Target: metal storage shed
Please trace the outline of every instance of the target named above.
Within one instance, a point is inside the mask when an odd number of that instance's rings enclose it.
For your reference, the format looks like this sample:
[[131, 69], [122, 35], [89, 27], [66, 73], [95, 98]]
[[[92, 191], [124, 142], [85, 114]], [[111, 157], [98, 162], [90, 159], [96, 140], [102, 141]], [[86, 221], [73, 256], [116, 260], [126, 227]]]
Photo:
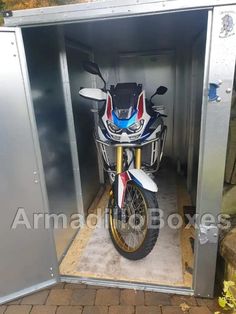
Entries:
[[[96, 155], [92, 138], [93, 119], [90, 114], [91, 104], [78, 102], [77, 89], [86, 84], [95, 85], [99, 83], [82, 73], [79, 60], [93, 58], [98, 61], [110, 82], [120, 79], [127, 79], [134, 75], [139, 78], [140, 73], [146, 73], [142, 80], [166, 79], [171, 91], [167, 99], [169, 114], [167, 122], [171, 131], [168, 140], [166, 154], [174, 159], [176, 163], [188, 163], [187, 184], [196, 203], [197, 214], [212, 214], [216, 217], [220, 213], [229, 121], [236, 48], [235, 33], [236, 7], [229, 1], [210, 1], [202, 0], [197, 3], [178, 0], [168, 1], [129, 1], [111, 1], [9, 12], [5, 14], [5, 27], [0, 29], [0, 94], [1, 148], [0, 152], [1, 170], [1, 197], [0, 246], [1, 250], [0, 269], [1, 276], [0, 293], [0, 303], [4, 302], [48, 286], [60, 280], [75, 282], [79, 281], [96, 284], [187, 294], [193, 294], [208, 297], [213, 296], [218, 240], [218, 222], [201, 222], [195, 237], [193, 276], [190, 287], [184, 284], [164, 284], [156, 276], [154, 282], [138, 279], [109, 278], [105, 272], [103, 276], [83, 276], [59, 270], [59, 262], [73, 250], [75, 231], [67, 229], [52, 230], [43, 228], [40, 221], [38, 230], [28, 229], [23, 225], [12, 231], [10, 227], [18, 210], [23, 208], [32, 223], [34, 213], [65, 213], [68, 217], [77, 209], [79, 213], [86, 213], [103, 180], [103, 174]], [[217, 84], [215, 99], [208, 98], [209, 84]], [[146, 258], [138, 268], [150, 268]], [[150, 67], [160, 69], [163, 65], [164, 72], [151, 72]], [[84, 235], [80, 230], [75, 239]], [[77, 257], [72, 251], [75, 263]]]

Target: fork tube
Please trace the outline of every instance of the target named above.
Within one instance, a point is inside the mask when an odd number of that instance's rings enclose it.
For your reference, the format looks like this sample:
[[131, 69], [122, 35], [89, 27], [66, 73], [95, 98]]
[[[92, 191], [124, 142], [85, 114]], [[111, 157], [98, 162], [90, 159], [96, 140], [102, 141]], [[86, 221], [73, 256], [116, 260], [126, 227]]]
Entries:
[[117, 174], [122, 173], [123, 155], [123, 148], [122, 146], [118, 146], [116, 152], [117, 170], [116, 168]]
[[141, 148], [136, 148], [135, 153], [135, 168], [137, 169], [141, 169]]

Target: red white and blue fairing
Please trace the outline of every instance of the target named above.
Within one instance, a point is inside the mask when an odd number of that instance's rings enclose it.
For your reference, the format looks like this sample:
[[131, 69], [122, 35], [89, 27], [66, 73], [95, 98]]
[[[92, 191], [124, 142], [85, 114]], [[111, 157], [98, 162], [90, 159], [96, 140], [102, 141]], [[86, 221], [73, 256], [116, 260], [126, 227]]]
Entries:
[[109, 141], [121, 143], [126, 143], [143, 142], [146, 140], [150, 140], [155, 139], [157, 135], [163, 129], [163, 123], [162, 119], [159, 119], [159, 125], [157, 125], [157, 121], [158, 117], [161, 117], [160, 113], [153, 110], [145, 98], [145, 91], [142, 90], [142, 86], [135, 83], [125, 83], [121, 84], [117, 84], [116, 87], [112, 87], [110, 91], [107, 92], [107, 97], [105, 109], [100, 116], [102, 124], [99, 124], [98, 133], [100, 140], [105, 141]]

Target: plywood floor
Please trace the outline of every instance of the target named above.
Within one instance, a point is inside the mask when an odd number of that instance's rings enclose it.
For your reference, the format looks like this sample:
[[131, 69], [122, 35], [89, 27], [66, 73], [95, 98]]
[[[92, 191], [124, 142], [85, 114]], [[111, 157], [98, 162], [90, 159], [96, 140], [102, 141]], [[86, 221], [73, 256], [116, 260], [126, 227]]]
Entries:
[[[93, 229], [85, 227], [78, 233], [60, 266], [61, 275], [116, 280], [122, 280], [132, 282], [142, 282], [161, 285], [185, 287], [191, 287], [192, 275], [186, 271], [186, 263], [185, 259], [187, 259], [187, 265], [191, 266], [192, 261], [191, 257], [192, 253], [190, 244], [188, 244], [188, 236], [180, 230], [170, 229], [167, 225], [160, 230], [160, 234], [156, 244], [152, 252], [144, 259], [137, 261], [130, 261], [122, 257], [114, 248], [107, 229], [103, 227], [104, 223], [103, 214], [97, 227]], [[161, 169], [156, 180], [159, 188], [158, 197], [159, 206], [164, 212], [163, 220], [167, 222], [167, 218], [170, 214], [179, 212], [179, 206], [182, 206], [184, 202], [188, 202], [184, 189], [177, 186], [180, 182], [172, 169]], [[97, 207], [103, 209], [107, 206], [108, 194], [106, 191], [101, 199]], [[182, 245], [186, 246], [182, 251]], [[182, 197], [182, 201], [178, 200]]]

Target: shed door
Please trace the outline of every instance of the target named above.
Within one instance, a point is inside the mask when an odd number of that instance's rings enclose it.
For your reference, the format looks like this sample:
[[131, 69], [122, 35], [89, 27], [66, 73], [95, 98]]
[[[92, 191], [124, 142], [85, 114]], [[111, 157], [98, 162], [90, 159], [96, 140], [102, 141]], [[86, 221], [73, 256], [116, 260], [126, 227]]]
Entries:
[[[32, 108], [26, 62], [20, 29], [0, 28], [0, 124], [1, 128], [0, 135], [0, 223], [0, 304], [50, 285], [57, 281], [57, 261], [52, 232], [49, 228], [45, 230], [43, 221], [48, 209], [39, 147]], [[33, 227], [33, 222], [40, 212], [42, 218]]]
[[206, 297], [213, 297], [218, 243], [218, 233], [223, 187], [225, 168], [226, 153], [233, 83], [235, 66], [236, 44], [236, 31], [235, 27], [236, 17], [236, 5], [215, 7], [209, 14], [207, 39], [205, 69], [201, 125], [199, 167], [198, 176], [197, 199], [197, 220], [199, 224], [195, 245], [194, 290], [196, 295]]

